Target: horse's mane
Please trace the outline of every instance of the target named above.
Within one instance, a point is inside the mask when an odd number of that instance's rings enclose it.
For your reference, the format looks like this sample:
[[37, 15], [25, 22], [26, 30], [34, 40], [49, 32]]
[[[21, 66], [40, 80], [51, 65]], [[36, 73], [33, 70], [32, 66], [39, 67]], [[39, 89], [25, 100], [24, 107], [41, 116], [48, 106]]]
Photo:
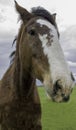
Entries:
[[[16, 50], [12, 51], [12, 53], [10, 55], [10, 60], [11, 58], [10, 63], [11, 64], [12, 64], [14, 60], [15, 56], [15, 54]], [[13, 48], [14, 44], [16, 44], [17, 38], [17, 37], [18, 36], [16, 36], [13, 41], [12, 46]]]
[[[36, 18], [36, 16], [40, 16], [44, 18], [48, 21], [53, 25], [56, 27], [57, 31], [58, 31], [56, 23], [51, 13], [42, 7], [38, 6], [39, 7], [33, 7], [31, 10], [31, 14], [33, 14]], [[11, 64], [14, 60], [15, 54], [15, 51], [13, 51], [10, 56], [11, 60]], [[17, 38], [16, 36], [13, 42], [13, 46], [15, 42], [16, 44]], [[58, 34], [59, 36], [59, 33]]]

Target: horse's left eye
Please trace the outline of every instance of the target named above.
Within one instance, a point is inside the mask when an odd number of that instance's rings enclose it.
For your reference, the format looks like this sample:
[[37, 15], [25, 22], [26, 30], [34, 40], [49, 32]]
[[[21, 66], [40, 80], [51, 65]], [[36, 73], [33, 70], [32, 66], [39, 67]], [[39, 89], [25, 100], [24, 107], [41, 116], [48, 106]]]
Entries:
[[36, 33], [34, 29], [29, 30], [28, 32], [31, 36], [35, 36]]

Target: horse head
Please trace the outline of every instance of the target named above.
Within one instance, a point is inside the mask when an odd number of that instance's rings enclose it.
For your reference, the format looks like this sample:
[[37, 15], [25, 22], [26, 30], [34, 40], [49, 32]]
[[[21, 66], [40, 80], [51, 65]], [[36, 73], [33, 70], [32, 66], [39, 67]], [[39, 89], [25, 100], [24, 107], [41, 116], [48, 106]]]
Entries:
[[64, 57], [64, 55], [59, 42], [59, 34], [56, 22], [56, 14], [50, 14], [49, 12], [42, 8], [34, 8], [32, 12], [31, 13], [29, 12], [25, 9], [17, 4], [15, 1], [16, 9], [20, 15], [22, 22], [21, 33], [19, 41], [20, 41], [18, 46], [19, 48], [19, 60], [21, 61], [21, 65], [24, 70], [27, 68], [31, 68], [32, 72], [32, 75], [38, 79], [42, 82], [43, 82], [45, 89], [47, 93], [52, 99], [52, 100], [57, 102], [68, 101], [73, 88], [73, 86], [74, 80], [71, 72], [68, 66]]

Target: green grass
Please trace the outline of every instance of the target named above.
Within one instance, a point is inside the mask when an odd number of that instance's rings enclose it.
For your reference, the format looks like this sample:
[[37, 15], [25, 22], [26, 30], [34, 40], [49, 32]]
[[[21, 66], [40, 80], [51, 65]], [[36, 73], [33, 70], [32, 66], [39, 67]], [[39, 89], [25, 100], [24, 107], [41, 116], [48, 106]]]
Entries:
[[67, 103], [57, 103], [53, 102], [48, 99], [47, 98], [45, 94], [44, 88], [43, 87], [39, 87], [39, 93], [41, 101], [42, 109], [42, 124], [43, 130], [76, 130], [76, 88], [74, 89], [72, 95], [71, 93], [71, 98], [69, 102]]

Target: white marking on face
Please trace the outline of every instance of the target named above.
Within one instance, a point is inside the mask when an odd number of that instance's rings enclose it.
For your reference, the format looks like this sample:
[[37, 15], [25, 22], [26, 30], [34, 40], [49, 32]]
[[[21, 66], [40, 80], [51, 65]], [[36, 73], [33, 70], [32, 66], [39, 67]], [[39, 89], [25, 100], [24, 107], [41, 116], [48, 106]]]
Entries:
[[56, 28], [49, 22], [47, 20], [39, 19], [38, 18], [37, 23], [39, 23], [41, 27], [44, 25], [48, 27], [50, 30], [50, 38], [49, 43], [51, 40], [51, 35], [53, 35], [52, 39], [52, 43], [48, 48], [47, 43], [48, 42], [47, 35], [49, 34], [45, 34], [43, 35], [39, 34], [39, 37], [42, 43], [42, 45], [45, 55], [47, 55], [49, 64], [50, 66], [50, 71], [53, 83], [54, 84], [58, 79], [62, 79], [63, 86], [66, 87], [66, 86], [68, 87], [72, 87], [73, 82], [70, 75], [70, 70], [68, 66], [64, 57], [64, 56], [61, 46], [60, 46], [57, 32]]

